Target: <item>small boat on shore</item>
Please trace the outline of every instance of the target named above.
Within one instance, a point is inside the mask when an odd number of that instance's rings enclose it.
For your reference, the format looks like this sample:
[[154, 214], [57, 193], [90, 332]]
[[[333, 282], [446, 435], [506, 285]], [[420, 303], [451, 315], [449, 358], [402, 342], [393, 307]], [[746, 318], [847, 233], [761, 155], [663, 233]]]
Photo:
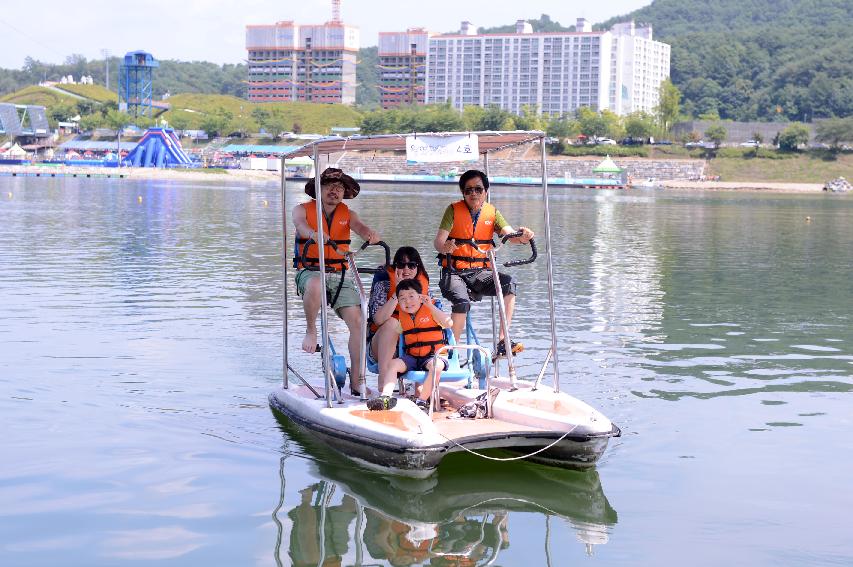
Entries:
[[[327, 306], [320, 308], [322, 364], [314, 380], [307, 379], [290, 367], [287, 325], [287, 285], [284, 285], [283, 350], [283, 387], [269, 394], [270, 408], [332, 447], [360, 463], [413, 476], [430, 476], [446, 455], [464, 451], [491, 460], [527, 459], [561, 467], [592, 467], [602, 456], [611, 438], [620, 436], [622, 431], [603, 414], [582, 401], [560, 391], [559, 362], [554, 305], [547, 180], [539, 177], [543, 193], [551, 347], [537, 376], [518, 378], [511, 352], [506, 355], [506, 375], [499, 374], [499, 363], [476, 370], [473, 363], [464, 368], [457, 358], [468, 351], [472, 361], [478, 352], [487, 361], [492, 355], [468, 332], [468, 342], [441, 347], [434, 356], [451, 351], [451, 365], [431, 399], [447, 401], [444, 410], [426, 413], [402, 394], [391, 409], [375, 411], [368, 410], [365, 396], [353, 396], [341, 391], [343, 359], [336, 360], [328, 333]], [[476, 133], [417, 134], [418, 142], [440, 148], [444, 140], [475, 136], [488, 174], [488, 152], [537, 141], [542, 149], [542, 173], [546, 172], [543, 132], [480, 132]], [[340, 151], [406, 149], [407, 136], [382, 135], [323, 139], [312, 142], [281, 158], [312, 155], [316, 165], [320, 156]], [[358, 267], [355, 257], [367, 247], [346, 254], [347, 272], [360, 296], [363, 318], [366, 324], [368, 299], [359, 273], [369, 271]], [[286, 284], [288, 243], [286, 194], [286, 178], [282, 178], [284, 276]], [[493, 330], [500, 323], [506, 342], [506, 351], [511, 351], [502, 302], [497, 301], [499, 321], [493, 320]], [[496, 253], [502, 244], [488, 250], [494, 280], [498, 282]], [[531, 239], [532, 258], [502, 264], [509, 267], [532, 262], [538, 255]], [[318, 239], [323, 239], [321, 207], [317, 207]], [[325, 271], [323, 247], [318, 247], [320, 269]], [[551, 385], [542, 384], [550, 363]], [[495, 450], [513, 455], [507, 456], [494, 455]], [[359, 362], [364, 375], [365, 361]], [[321, 278], [325, 297], [325, 280]]]

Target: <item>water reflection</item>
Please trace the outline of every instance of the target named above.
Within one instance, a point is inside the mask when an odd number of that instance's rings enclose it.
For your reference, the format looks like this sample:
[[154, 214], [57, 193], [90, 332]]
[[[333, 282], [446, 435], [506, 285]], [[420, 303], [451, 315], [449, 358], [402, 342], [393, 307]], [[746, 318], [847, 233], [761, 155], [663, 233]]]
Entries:
[[351, 564], [356, 565], [488, 565], [506, 561], [511, 541], [524, 542], [543, 555], [537, 558], [525, 556], [523, 560], [542, 565], [562, 564], [553, 562], [552, 542], [565, 542], [563, 526], [569, 526], [585, 553], [593, 553], [594, 546], [606, 544], [618, 515], [605, 497], [597, 471], [569, 471], [517, 462], [494, 464], [464, 454], [447, 457], [435, 475], [423, 480], [389, 475], [360, 468], [279, 420], [289, 439], [298, 441], [297, 453], [306, 450], [314, 456], [307, 486], [288, 486], [288, 470], [298, 470], [305, 465], [293, 456], [281, 458], [279, 471], [281, 482], [280, 499], [272, 515], [278, 530], [275, 553], [278, 565], [310, 566]]

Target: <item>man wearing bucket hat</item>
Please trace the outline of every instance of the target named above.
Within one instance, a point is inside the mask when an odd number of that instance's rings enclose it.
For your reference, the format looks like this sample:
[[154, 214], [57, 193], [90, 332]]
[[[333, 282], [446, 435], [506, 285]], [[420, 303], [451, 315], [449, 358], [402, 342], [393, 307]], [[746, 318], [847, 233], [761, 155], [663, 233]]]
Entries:
[[[324, 260], [326, 265], [327, 301], [347, 326], [350, 334], [348, 343], [351, 365], [360, 359], [360, 349], [365, 345], [359, 295], [352, 281], [345, 277], [345, 253], [349, 250], [351, 230], [373, 245], [380, 240], [380, 235], [363, 222], [355, 212], [350, 210], [342, 201], [356, 197], [361, 188], [353, 178], [337, 168], [327, 168], [320, 176], [320, 202], [323, 218]], [[323, 300], [319, 266], [316, 181], [313, 177], [305, 184], [305, 191], [313, 200], [296, 206], [293, 210], [292, 218], [296, 231], [296, 248], [294, 260], [297, 292], [303, 299], [303, 306], [306, 319], [306, 333], [302, 343], [303, 350], [309, 353], [315, 352], [317, 341], [316, 321]], [[357, 377], [351, 376], [351, 392], [355, 395], [360, 393], [363, 386], [364, 376]]]

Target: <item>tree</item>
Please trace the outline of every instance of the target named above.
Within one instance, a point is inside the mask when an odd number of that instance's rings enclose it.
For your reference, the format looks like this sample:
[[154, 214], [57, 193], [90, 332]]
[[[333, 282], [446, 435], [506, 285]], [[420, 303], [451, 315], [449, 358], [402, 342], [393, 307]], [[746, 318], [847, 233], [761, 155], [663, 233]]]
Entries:
[[713, 124], [706, 129], [705, 133], [705, 137], [709, 140], [714, 143], [714, 148], [717, 150], [726, 139], [728, 134], [726, 128], [720, 124]]
[[606, 120], [600, 114], [588, 107], [580, 107], [577, 112], [577, 118], [580, 128], [581, 133], [591, 139], [595, 139], [605, 137], [607, 133], [608, 125]]
[[107, 127], [117, 132], [119, 132], [129, 125], [134, 123], [134, 117], [126, 113], [115, 110], [110, 110], [106, 113], [104, 122]]
[[553, 137], [561, 139], [569, 138], [575, 136], [580, 132], [579, 125], [576, 121], [572, 120], [566, 115], [560, 116], [552, 116], [548, 122], [546, 132], [549, 137]]
[[170, 126], [182, 134], [187, 129], [190, 127], [190, 118], [185, 114], [180, 112], [172, 111], [170, 114], [169, 120]]
[[669, 133], [680, 112], [681, 91], [668, 79], [666, 79], [660, 84], [659, 101], [656, 111], [659, 124], [664, 133]]
[[626, 116], [624, 120], [624, 127], [626, 135], [634, 139], [644, 140], [652, 136], [654, 129], [653, 117], [644, 112], [635, 112]]
[[544, 117], [539, 114], [537, 106], [535, 105], [526, 104], [521, 106], [521, 115], [514, 118], [516, 128], [529, 131], [544, 130], [546, 126], [546, 121]]
[[205, 131], [209, 137], [215, 137], [222, 134], [225, 134], [228, 127], [233, 116], [233, 114], [227, 110], [221, 107], [219, 107], [213, 112], [207, 114], [201, 121], [201, 129]]
[[800, 145], [808, 144], [810, 136], [809, 129], [804, 125], [800, 123], [793, 123], [778, 134], [778, 146], [781, 151], [796, 151]]
[[828, 144], [835, 150], [839, 150], [844, 142], [853, 143], [853, 116], [845, 118], [827, 119], [816, 123], [815, 128], [815, 139], [819, 142]]

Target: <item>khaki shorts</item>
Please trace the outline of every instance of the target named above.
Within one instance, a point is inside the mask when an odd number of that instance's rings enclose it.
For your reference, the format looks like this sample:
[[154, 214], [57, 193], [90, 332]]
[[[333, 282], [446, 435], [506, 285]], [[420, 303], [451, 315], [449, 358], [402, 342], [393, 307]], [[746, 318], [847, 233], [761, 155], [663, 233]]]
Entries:
[[[356, 306], [360, 306], [360, 300], [358, 292], [354, 284], [350, 278], [345, 277], [339, 294], [335, 303], [332, 307], [338, 314], [339, 310], [346, 307]], [[296, 274], [295, 279], [297, 292], [300, 297], [303, 296], [311, 280], [320, 276], [320, 272], [306, 269], [301, 269]], [[326, 280], [327, 292], [327, 302], [331, 301], [334, 297], [339, 285], [341, 276], [340, 272], [327, 274]]]

